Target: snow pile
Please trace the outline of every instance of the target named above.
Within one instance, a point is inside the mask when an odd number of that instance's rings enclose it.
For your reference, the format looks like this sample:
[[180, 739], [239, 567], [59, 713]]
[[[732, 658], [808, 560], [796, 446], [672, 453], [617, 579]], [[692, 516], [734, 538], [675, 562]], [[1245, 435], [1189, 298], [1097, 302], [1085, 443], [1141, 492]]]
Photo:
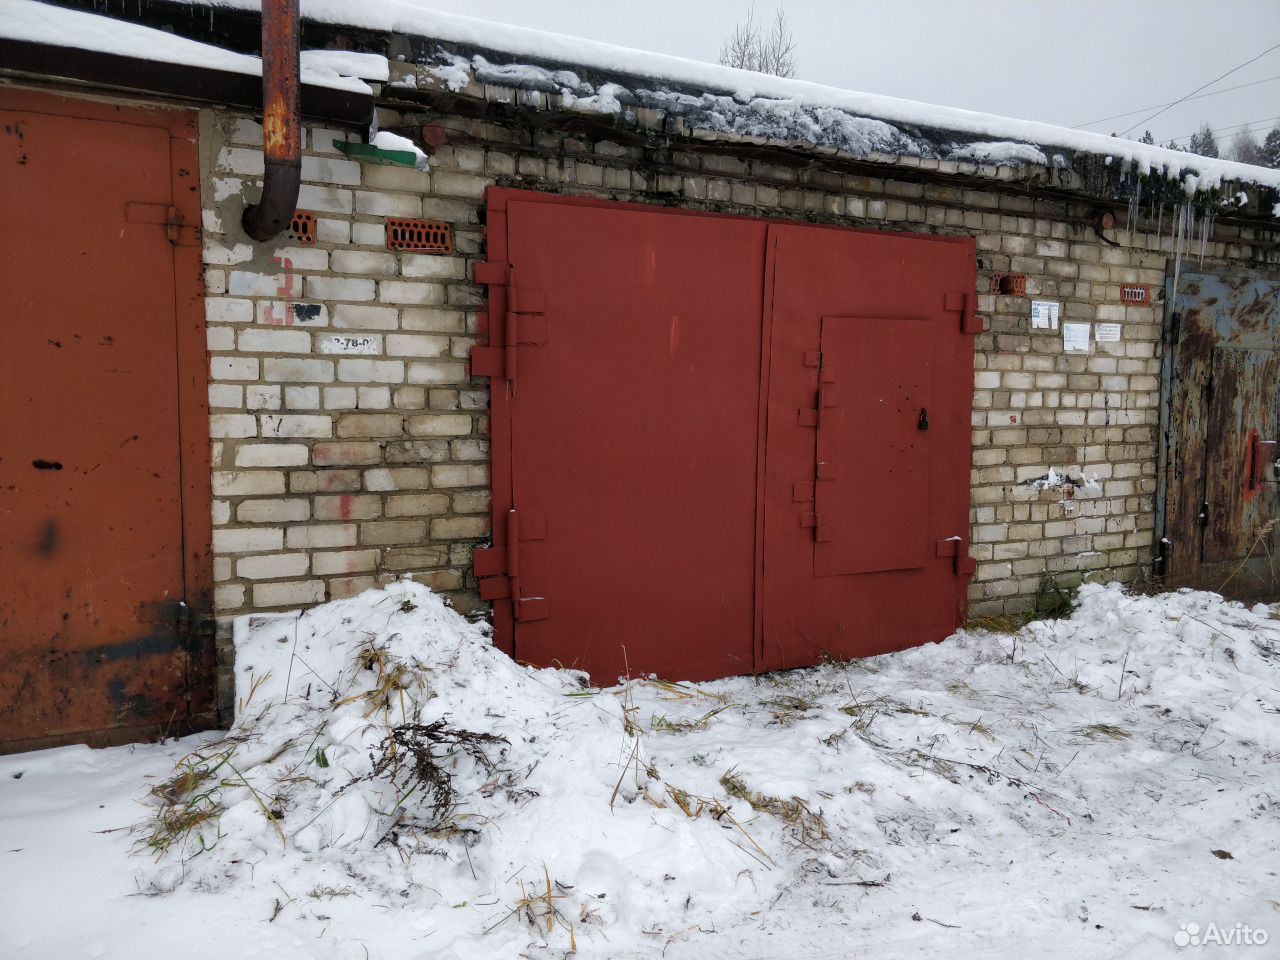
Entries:
[[1029, 487], [1037, 491], [1052, 490], [1069, 490], [1073, 493], [1077, 490], [1082, 490], [1087, 493], [1098, 494], [1102, 492], [1102, 486], [1096, 473], [1091, 473], [1088, 477], [1080, 476], [1073, 476], [1066, 470], [1060, 471], [1051, 464], [1046, 474], [1020, 481], [1020, 486]]
[[[487, 625], [469, 623], [429, 590], [409, 582], [293, 616], [246, 616], [237, 623], [236, 723], [225, 738], [196, 752], [177, 767], [175, 777], [153, 793], [158, 816], [149, 826], [148, 843], [159, 850], [175, 842], [180, 856], [168, 858], [149, 878], [158, 890], [188, 882], [211, 892], [247, 879], [248, 864], [286, 852], [284, 876], [293, 873], [292, 857], [305, 858], [317, 884], [350, 885], [389, 898], [411, 879], [395, 867], [403, 858], [459, 855], [484, 825], [516, 809], [533, 795], [521, 784], [528, 770], [512, 765], [520, 760], [531, 766], [539, 755], [511, 756], [511, 742], [521, 745], [520, 731], [564, 705], [564, 693], [581, 688], [574, 675], [524, 669], [489, 645]], [[166, 820], [184, 829], [205, 808], [216, 812], [185, 829], [166, 831]], [[466, 798], [465, 813], [456, 808], [452, 797]]]
[[386, 82], [389, 77], [389, 64], [386, 57], [378, 54], [360, 53], [337, 50], [301, 50], [300, 55], [300, 64], [302, 69], [328, 73], [333, 76], [350, 77], [379, 82]]
[[[402, 583], [290, 617], [246, 617], [237, 632], [239, 721], [225, 739], [201, 746], [150, 792], [153, 817], [138, 838], [155, 844], [169, 815], [174, 845], [141, 875], [143, 892], [200, 896], [196, 910], [246, 912], [277, 924], [276, 956], [347, 957], [354, 938], [375, 956], [538, 957], [772, 957], [844, 956], [872, 939], [897, 956], [940, 957], [979, 950], [987, 957], [1164, 956], [1180, 923], [1245, 922], [1280, 933], [1280, 918], [1268, 901], [1280, 848], [1280, 620], [1263, 605], [1250, 610], [1203, 592], [1134, 597], [1117, 587], [1084, 586], [1071, 619], [1033, 623], [1015, 635], [963, 631], [946, 642], [859, 662], [698, 685], [639, 679], [608, 689], [588, 688], [581, 673], [522, 667], [489, 646], [486, 626], [469, 623], [420, 585]], [[184, 805], [207, 793], [211, 817], [183, 819]]]

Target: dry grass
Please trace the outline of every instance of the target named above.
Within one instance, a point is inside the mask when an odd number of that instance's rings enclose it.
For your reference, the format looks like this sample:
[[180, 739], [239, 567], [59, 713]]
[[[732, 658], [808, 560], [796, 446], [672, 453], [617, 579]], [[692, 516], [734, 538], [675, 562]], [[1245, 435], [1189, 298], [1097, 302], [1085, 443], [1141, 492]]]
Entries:
[[1039, 583], [1033, 608], [1023, 612], [985, 615], [972, 617], [964, 623], [964, 629], [971, 632], [984, 632], [1007, 635], [1014, 635], [1033, 620], [1058, 619], [1069, 617], [1076, 607], [1074, 590], [1060, 585], [1054, 576], [1045, 574]]
[[980, 717], [971, 723], [960, 721], [954, 721], [957, 725], [965, 728], [971, 733], [976, 734], [990, 740], [995, 740], [994, 734], [990, 727], [983, 723]]
[[571, 955], [577, 952], [576, 937], [573, 923], [566, 918], [557, 906], [557, 901], [565, 900], [565, 894], [557, 892], [558, 884], [554, 887], [544, 864], [544, 887], [540, 892], [537, 887], [527, 886], [522, 878], [519, 882], [520, 894], [511, 909], [496, 922], [485, 928], [483, 932], [487, 934], [513, 917], [525, 920], [530, 926], [549, 935], [558, 924], [569, 933], [569, 949], [566, 955]]
[[1276, 582], [1276, 572], [1271, 552], [1267, 542], [1280, 522], [1280, 518], [1272, 518], [1263, 525], [1254, 541], [1245, 555], [1219, 587], [1216, 592], [1223, 593], [1225, 586], [1243, 571], [1259, 546], [1265, 551], [1270, 571], [1270, 578], [1273, 588]]
[[195, 751], [180, 761], [170, 779], [152, 787], [149, 793], [160, 803], [154, 815], [147, 824], [147, 834], [138, 842], [160, 857], [176, 845], [181, 846], [191, 837], [198, 845], [193, 857], [216, 846], [217, 838], [210, 842], [201, 828], [218, 820], [225, 809], [221, 800], [221, 789], [228, 785], [217, 775], [219, 770], [228, 765], [233, 748], [207, 757]]
[[[446, 718], [430, 723], [404, 723], [391, 727], [381, 745], [381, 754], [375, 757], [370, 772], [349, 782], [339, 792], [363, 781], [387, 780], [397, 789], [398, 797], [394, 809], [385, 813], [396, 818], [393, 826], [409, 826], [422, 829], [436, 835], [451, 835], [466, 831], [456, 828], [450, 820], [456, 801], [451, 769], [456, 758], [465, 755], [489, 774], [497, 772], [497, 765], [486, 751], [488, 747], [500, 750], [507, 745], [506, 739], [490, 734], [473, 732], [451, 726]], [[407, 823], [403, 822], [398, 812], [415, 793], [421, 795], [426, 816], [413, 818]], [[390, 831], [382, 839], [394, 836]]]
[[660, 679], [649, 679], [641, 682], [649, 686], [655, 687], [662, 691], [663, 699], [678, 700], [706, 699], [716, 701], [727, 705], [728, 701], [726, 697], [704, 691], [691, 684], [668, 681]]
[[1094, 740], [1108, 739], [1117, 740], [1129, 739], [1132, 735], [1130, 731], [1112, 724], [1100, 723], [1095, 723], [1079, 729], [1076, 732]]
[[750, 789], [741, 775], [730, 769], [720, 778], [720, 784], [730, 796], [743, 800], [756, 810], [773, 816], [794, 828], [798, 840], [805, 844], [815, 841], [825, 841], [831, 839], [822, 813], [812, 811], [801, 797], [793, 797], [789, 800], [756, 792]]
[[1031, 619], [1024, 615], [994, 614], [969, 618], [962, 627], [968, 632], [983, 632], [1005, 634], [1015, 634]]
[[854, 718], [853, 729], [864, 736], [869, 730], [874, 720], [881, 715], [903, 714], [921, 716], [932, 716], [927, 711], [909, 706], [886, 696], [881, 696], [862, 700], [855, 695], [849, 702], [838, 708], [839, 712]]
[[393, 700], [397, 700], [403, 716], [406, 712], [405, 691], [413, 681], [421, 679], [408, 665], [390, 656], [386, 649], [377, 645], [371, 637], [359, 650], [358, 661], [360, 669], [375, 672], [375, 682], [371, 688], [337, 701], [333, 706], [337, 707], [363, 700], [370, 702], [365, 717], [379, 710], [389, 711]]
[[707, 712], [696, 718], [681, 718], [673, 720], [661, 714], [653, 716], [650, 721], [650, 726], [653, 731], [658, 732], [676, 734], [682, 734], [706, 729], [714, 718], [732, 705], [724, 704]]

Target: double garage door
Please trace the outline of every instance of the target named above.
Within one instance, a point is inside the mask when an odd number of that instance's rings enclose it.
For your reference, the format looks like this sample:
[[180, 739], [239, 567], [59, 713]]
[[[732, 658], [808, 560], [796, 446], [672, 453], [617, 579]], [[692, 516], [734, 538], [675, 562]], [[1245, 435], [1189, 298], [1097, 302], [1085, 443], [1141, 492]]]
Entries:
[[788, 224], [494, 190], [488, 197], [489, 260], [476, 274], [489, 287], [488, 346], [473, 352], [473, 372], [492, 377], [494, 545], [475, 556], [483, 596], [494, 601], [497, 642], [521, 660], [587, 669], [599, 683], [628, 673], [702, 679], [886, 652], [945, 637], [964, 617], [967, 576], [975, 265], [972, 241]]

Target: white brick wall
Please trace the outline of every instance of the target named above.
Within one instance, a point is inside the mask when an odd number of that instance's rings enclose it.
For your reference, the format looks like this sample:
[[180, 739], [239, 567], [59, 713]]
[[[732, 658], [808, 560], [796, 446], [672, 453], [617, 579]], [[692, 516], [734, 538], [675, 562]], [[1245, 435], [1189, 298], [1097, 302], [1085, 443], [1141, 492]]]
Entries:
[[[470, 549], [488, 536], [487, 380], [470, 381], [466, 364], [484, 294], [468, 282], [469, 262], [483, 257], [480, 211], [484, 187], [495, 182], [742, 214], [790, 217], [855, 226], [975, 236], [979, 250], [979, 307], [990, 327], [978, 338], [974, 390], [971, 553], [980, 563], [970, 594], [976, 613], [1025, 610], [1044, 577], [1136, 577], [1151, 557], [1160, 350], [1158, 307], [1126, 307], [1118, 303], [1121, 282], [1163, 285], [1171, 242], [1144, 229], [1115, 232], [1120, 247], [1105, 245], [1081, 227], [1094, 206], [1038, 197], [1019, 187], [966, 188], [945, 179], [909, 182], [706, 152], [670, 152], [661, 171], [647, 171], [641, 148], [538, 132], [496, 141], [491, 122], [447, 117], [452, 143], [437, 149], [430, 172], [349, 162], [332, 146], [347, 136], [338, 131], [308, 128], [299, 207], [318, 213], [316, 247], [250, 245], [238, 232], [240, 210], [258, 192], [260, 127], [250, 120], [204, 115], [214, 166], [205, 172], [206, 280], [215, 502], [219, 613], [311, 603], [407, 573], [471, 605]], [[987, 294], [993, 271], [1027, 273], [1028, 295], [1060, 301], [1064, 319], [1122, 323], [1123, 339], [1082, 355], [1064, 354], [1060, 334], [1029, 329], [1029, 298]], [[447, 258], [385, 249], [386, 216], [441, 218], [454, 223], [457, 252]], [[1262, 238], [1249, 243], [1210, 242], [1207, 256], [1261, 257]], [[1084, 482], [1050, 489], [1037, 482], [1052, 470]]]
[[[416, 170], [362, 165], [341, 157], [333, 143], [347, 139], [340, 131], [308, 128], [299, 207], [318, 213], [316, 246], [251, 244], [238, 230], [241, 210], [260, 191], [260, 126], [249, 119], [204, 115], [202, 135], [217, 146], [204, 176], [207, 341], [211, 355], [210, 405], [215, 467], [212, 479], [217, 610], [224, 616], [246, 609], [290, 607], [350, 594], [405, 573], [468, 602], [470, 546], [488, 536], [487, 444], [482, 435], [486, 384], [470, 382], [465, 361], [476, 323], [474, 290], [450, 297], [449, 284], [466, 284], [467, 256], [479, 252], [479, 234], [460, 231], [458, 256], [437, 257], [386, 250], [384, 217], [419, 215], [432, 178]], [[439, 530], [456, 549], [425, 546], [431, 521], [459, 520]], [[474, 193], [479, 187], [463, 177], [453, 186]], [[434, 465], [451, 467], [455, 472], [432, 475]]]

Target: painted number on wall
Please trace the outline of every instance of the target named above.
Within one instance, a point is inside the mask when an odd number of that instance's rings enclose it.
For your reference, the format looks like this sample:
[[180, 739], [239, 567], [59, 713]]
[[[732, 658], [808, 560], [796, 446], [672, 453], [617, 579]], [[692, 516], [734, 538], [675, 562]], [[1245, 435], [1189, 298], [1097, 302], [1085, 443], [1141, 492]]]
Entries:
[[320, 346], [321, 352], [327, 354], [376, 354], [380, 351], [377, 339], [371, 336], [332, 335], [322, 338]]

